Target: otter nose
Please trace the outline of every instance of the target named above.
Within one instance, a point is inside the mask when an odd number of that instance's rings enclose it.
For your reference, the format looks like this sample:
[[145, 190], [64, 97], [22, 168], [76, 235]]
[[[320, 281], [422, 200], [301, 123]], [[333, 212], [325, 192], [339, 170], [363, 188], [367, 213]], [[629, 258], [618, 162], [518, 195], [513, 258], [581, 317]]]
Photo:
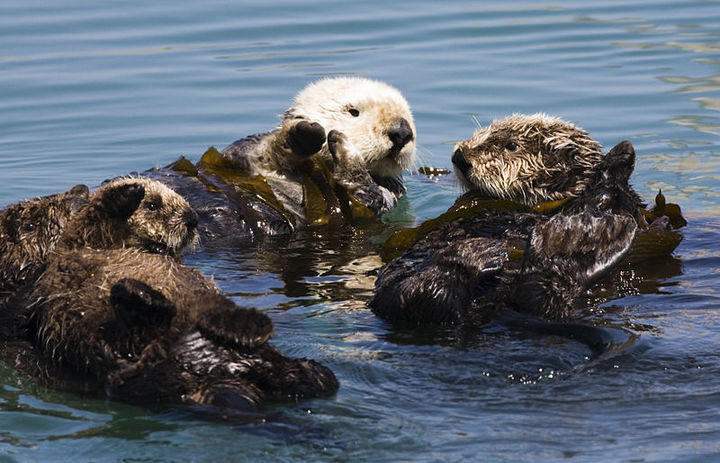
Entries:
[[393, 143], [394, 147], [401, 148], [413, 139], [413, 132], [407, 120], [403, 118], [399, 118], [396, 122], [391, 129], [387, 133], [389, 138]]
[[451, 160], [453, 164], [463, 175], [467, 176], [467, 174], [470, 170], [472, 166], [468, 162], [463, 154], [461, 149], [456, 149], [453, 154]]
[[183, 220], [186, 226], [189, 230], [193, 230], [197, 228], [198, 224], [198, 217], [194, 210], [186, 210], [183, 215]]

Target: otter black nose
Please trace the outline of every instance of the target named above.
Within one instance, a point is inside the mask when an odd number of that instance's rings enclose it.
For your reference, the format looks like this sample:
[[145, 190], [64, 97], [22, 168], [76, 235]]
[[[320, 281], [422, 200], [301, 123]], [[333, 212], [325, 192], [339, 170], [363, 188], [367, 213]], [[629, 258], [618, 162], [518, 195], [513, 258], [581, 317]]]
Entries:
[[413, 139], [413, 132], [407, 120], [403, 118], [399, 118], [396, 122], [392, 128], [387, 133], [390, 140], [392, 141], [395, 148], [401, 148]]
[[187, 228], [191, 230], [196, 229], [198, 225], [198, 216], [193, 210], [189, 210], [184, 212], [183, 216], [183, 220]]
[[467, 176], [467, 174], [470, 170], [472, 166], [468, 162], [460, 149], [456, 149], [453, 154], [451, 160], [453, 164], [463, 175]]

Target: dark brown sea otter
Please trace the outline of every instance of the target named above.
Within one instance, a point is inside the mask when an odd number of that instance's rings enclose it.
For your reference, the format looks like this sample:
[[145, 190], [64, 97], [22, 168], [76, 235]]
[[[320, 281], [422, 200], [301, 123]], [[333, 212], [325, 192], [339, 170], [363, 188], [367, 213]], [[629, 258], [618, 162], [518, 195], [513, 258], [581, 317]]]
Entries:
[[549, 320], [566, 320], [572, 317], [574, 304], [580, 295], [628, 253], [638, 230], [637, 215], [642, 202], [628, 182], [636, 161], [632, 144], [624, 140], [603, 156], [597, 143], [578, 127], [553, 117], [537, 114], [531, 116], [517, 115], [497, 121], [475, 133], [471, 139], [457, 143], [452, 159], [458, 178], [471, 193], [494, 199], [478, 211], [438, 225], [398, 257], [381, 268], [376, 283], [376, 292], [369, 304], [374, 312], [397, 325], [484, 323], [502, 312], [515, 311]]
[[2, 314], [3, 328], [3, 359], [22, 371], [40, 378], [49, 383], [104, 391], [114, 398], [135, 403], [184, 403], [250, 409], [266, 401], [282, 401], [330, 395], [338, 389], [337, 379], [329, 369], [311, 360], [286, 358], [268, 342], [273, 333], [273, 324], [266, 315], [256, 310], [239, 307], [221, 293], [217, 286], [198, 272], [181, 264], [178, 257], [183, 248], [194, 240], [197, 220], [185, 200], [164, 185], [152, 180], [129, 178], [110, 183], [93, 193], [82, 209], [70, 218], [55, 250], [42, 274], [9, 302]]

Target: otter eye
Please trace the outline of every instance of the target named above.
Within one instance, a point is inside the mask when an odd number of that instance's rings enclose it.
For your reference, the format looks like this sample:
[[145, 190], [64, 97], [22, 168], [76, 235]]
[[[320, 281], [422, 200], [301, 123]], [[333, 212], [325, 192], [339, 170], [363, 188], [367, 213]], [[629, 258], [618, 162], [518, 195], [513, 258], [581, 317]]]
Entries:
[[23, 228], [25, 232], [32, 232], [35, 230], [36, 226], [36, 224], [32, 222], [25, 224]]
[[358, 110], [354, 108], [349, 108], [348, 110], [349, 114], [353, 116], [354, 117], [358, 117], [360, 113], [359, 110]]
[[516, 151], [518, 149], [518, 145], [514, 142], [509, 142], [505, 145], [505, 149], [512, 152]]
[[151, 212], [154, 212], [158, 210], [159, 209], [159, 205], [155, 202], [151, 201], [146, 204], [146, 209]]

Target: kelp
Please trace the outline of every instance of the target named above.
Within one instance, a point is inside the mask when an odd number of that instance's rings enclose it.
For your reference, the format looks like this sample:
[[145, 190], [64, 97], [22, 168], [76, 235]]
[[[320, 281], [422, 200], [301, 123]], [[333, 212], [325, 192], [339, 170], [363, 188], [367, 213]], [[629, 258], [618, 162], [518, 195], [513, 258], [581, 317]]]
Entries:
[[418, 167], [418, 172], [429, 177], [431, 177], [443, 175], [447, 175], [452, 173], [452, 171], [448, 169], [435, 167]]
[[[471, 192], [461, 196], [449, 210], [436, 218], [427, 220], [418, 226], [397, 231], [385, 241], [381, 252], [383, 260], [388, 261], [397, 257], [432, 231], [449, 222], [462, 218], [470, 218], [481, 212], [490, 210], [497, 211], [550, 213], [565, 205], [571, 198], [553, 201], [542, 202], [529, 206], [509, 200], [491, 199]], [[651, 210], [639, 209], [637, 218], [639, 229], [628, 258], [633, 261], [641, 260], [655, 256], [668, 255], [678, 246], [682, 239], [682, 235], [675, 230], [688, 224], [682, 215], [680, 207], [676, 204], [666, 202], [661, 190], [655, 198], [655, 204]], [[522, 258], [522, 251], [519, 251], [513, 258]]]
[[681, 208], [676, 204], [667, 202], [660, 189], [655, 198], [655, 205], [649, 210], [639, 209], [637, 219], [640, 230], [637, 234], [628, 258], [632, 262], [640, 261], [652, 257], [671, 254], [682, 240], [682, 235], [676, 230], [687, 225], [687, 221], [682, 215]]
[[301, 166], [304, 177], [304, 189], [307, 219], [310, 225], [340, 224], [346, 222], [352, 222], [362, 219], [368, 219], [376, 217], [372, 211], [351, 194], [348, 189], [335, 180], [332, 173], [325, 160], [318, 156], [313, 156]]
[[462, 218], [470, 218], [482, 211], [489, 210], [524, 212], [531, 212], [531, 207], [510, 200], [498, 199], [492, 199], [471, 193], [467, 193], [459, 198], [447, 211], [436, 218], [427, 220], [418, 226], [397, 231], [388, 238], [383, 245], [382, 252], [383, 259], [388, 261], [400, 255], [403, 251], [419, 241], [429, 233], [446, 223]]
[[[198, 178], [211, 192], [226, 194], [231, 200], [236, 200], [241, 193], [250, 195], [276, 211], [293, 227], [297, 225], [295, 218], [284, 206], [282, 201], [276, 196], [271, 186], [263, 175], [252, 173], [223, 156], [216, 148], [210, 147], [195, 165], [183, 156], [166, 167], [184, 175]], [[335, 180], [331, 171], [318, 154], [301, 163], [297, 168], [297, 172], [301, 174], [307, 223], [311, 226], [333, 225], [376, 217], [372, 211], [358, 200], [348, 189]]]

